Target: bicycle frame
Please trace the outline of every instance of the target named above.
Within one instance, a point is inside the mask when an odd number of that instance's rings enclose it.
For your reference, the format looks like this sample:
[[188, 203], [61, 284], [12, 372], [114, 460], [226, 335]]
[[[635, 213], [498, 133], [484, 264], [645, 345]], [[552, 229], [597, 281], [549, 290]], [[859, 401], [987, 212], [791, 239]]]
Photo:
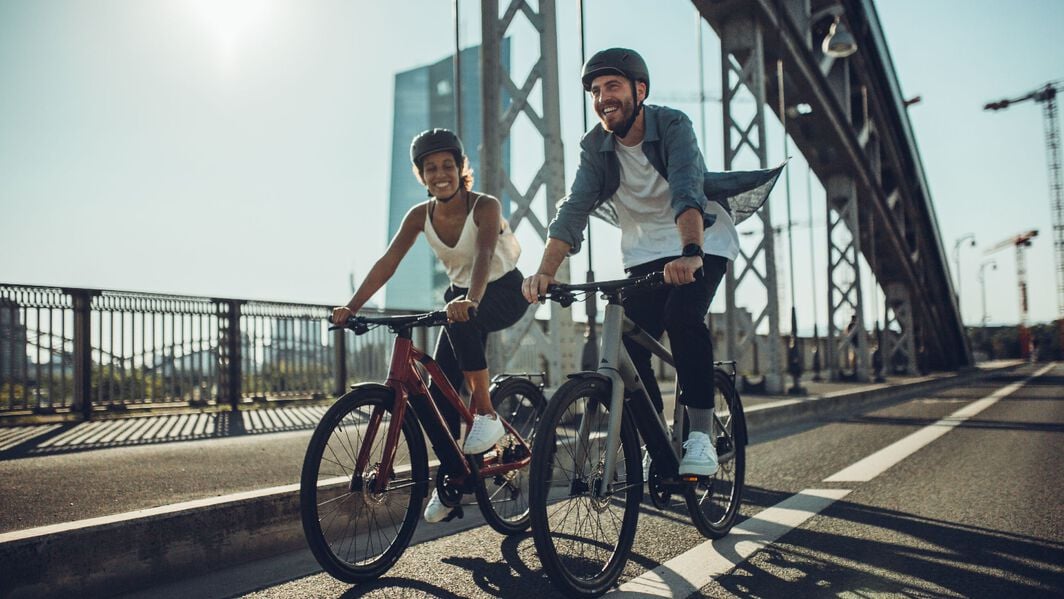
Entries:
[[[676, 388], [673, 415], [673, 429], [670, 435], [663, 413], [654, 410], [648, 394], [622, 341], [626, 337], [644, 347], [671, 366], [675, 366], [671, 352], [624, 315], [624, 309], [616, 293], [608, 293], [603, 321], [603, 331], [601, 335], [600, 362], [597, 374], [610, 380], [611, 395], [603, 473], [615, 473], [624, 408], [635, 412], [634, 422], [651, 456], [659, 466], [661, 472], [675, 475], [678, 471], [683, 439], [684, 406], [679, 402], [679, 387]], [[614, 488], [612, 474], [604, 474], [604, 485], [590, 491], [596, 496], [613, 494]], [[585, 413], [578, 430], [580, 440], [587, 437], [591, 425]], [[588, 443], [581, 443], [577, 463], [585, 463]], [[714, 411], [713, 421], [719, 428], [725, 428]], [[727, 454], [720, 459], [728, 459]]]
[[[413, 406], [416, 419], [432, 443], [438, 458], [453, 472], [459, 473], [457, 480], [464, 480], [472, 471], [438, 407], [432, 399], [428, 384], [415, 365], [423, 366], [449, 403], [458, 413], [468, 429], [472, 425], [473, 415], [435, 361], [413, 345], [410, 328], [404, 328], [396, 332], [386, 385], [394, 394], [393, 418], [388, 425], [379, 473], [374, 482], [374, 492], [383, 493], [392, 474], [392, 468], [407, 408]], [[521, 468], [531, 461], [531, 452], [524, 439], [500, 416], [504, 429], [526, 450], [524, 458], [508, 463], [485, 464], [479, 471], [479, 477], [486, 478]], [[383, 408], [375, 408], [370, 418], [365, 437], [356, 460], [356, 472], [352, 479], [359, 479], [367, 467], [371, 451], [383, 414]]]

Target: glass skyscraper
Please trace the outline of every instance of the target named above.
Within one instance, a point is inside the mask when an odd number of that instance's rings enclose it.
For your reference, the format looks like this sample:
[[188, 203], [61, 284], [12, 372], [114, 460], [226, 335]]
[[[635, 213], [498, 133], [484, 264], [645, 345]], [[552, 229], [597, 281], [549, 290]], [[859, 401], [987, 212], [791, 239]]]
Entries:
[[[453, 59], [449, 56], [437, 63], [398, 73], [395, 82], [388, 231], [390, 240], [398, 229], [405, 215], [413, 206], [427, 198], [426, 190], [413, 175], [408, 150], [413, 137], [424, 130], [438, 127], [455, 130]], [[442, 306], [443, 291], [450, 282], [422, 236], [411, 249], [387, 284], [385, 294], [385, 308], [407, 310], [429, 310]], [[475, 176], [479, 173], [479, 148], [482, 140], [481, 113], [480, 50], [479, 46], [461, 50], [461, 75], [462, 129], [460, 135]], [[509, 70], [509, 41], [504, 39], [501, 50], [504, 69]], [[503, 169], [509, 171], [509, 144], [507, 140], [502, 149]], [[504, 216], [509, 216], [509, 199], [504, 195], [501, 199]], [[504, 92], [502, 101], [504, 108], [510, 99]]]

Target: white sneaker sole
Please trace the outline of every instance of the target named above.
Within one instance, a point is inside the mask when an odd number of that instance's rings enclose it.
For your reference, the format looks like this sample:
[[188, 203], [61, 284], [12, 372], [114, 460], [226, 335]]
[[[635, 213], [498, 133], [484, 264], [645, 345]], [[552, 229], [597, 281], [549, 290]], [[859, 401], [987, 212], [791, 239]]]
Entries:
[[464, 444], [463, 449], [463, 453], [470, 455], [474, 455], [484, 453], [493, 447], [502, 439], [505, 434], [505, 430], [496, 437], [496, 438], [485, 444], [470, 447], [468, 443]]
[[719, 465], [703, 466], [697, 466], [693, 465], [685, 466], [681, 465], [679, 471], [679, 475], [713, 476], [719, 469]]

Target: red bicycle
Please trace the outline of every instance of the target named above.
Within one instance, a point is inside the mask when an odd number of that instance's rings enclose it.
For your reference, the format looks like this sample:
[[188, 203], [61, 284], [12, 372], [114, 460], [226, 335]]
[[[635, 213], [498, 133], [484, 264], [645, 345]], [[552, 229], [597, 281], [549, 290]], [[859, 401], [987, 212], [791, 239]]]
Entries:
[[[533, 433], [545, 406], [542, 387], [522, 375], [497, 375], [493, 380], [490, 397], [507, 433], [490, 451], [478, 456], [464, 455], [429, 392], [428, 377], [441, 388], [445, 398], [460, 413], [467, 434], [474, 417], [434, 360], [412, 344], [412, 329], [446, 325], [446, 312], [378, 317], [354, 316], [343, 326], [361, 335], [378, 326], [387, 326], [395, 335], [389, 373], [386, 382], [356, 384], [326, 412], [311, 438], [302, 467], [300, 495], [302, 525], [310, 548], [323, 569], [339, 580], [352, 583], [375, 579], [392, 567], [409, 545], [432, 481], [442, 502], [461, 516], [461, 495], [472, 492], [488, 524], [505, 536], [522, 532], [529, 527], [528, 478]], [[430, 465], [426, 450], [426, 438], [439, 460]]]

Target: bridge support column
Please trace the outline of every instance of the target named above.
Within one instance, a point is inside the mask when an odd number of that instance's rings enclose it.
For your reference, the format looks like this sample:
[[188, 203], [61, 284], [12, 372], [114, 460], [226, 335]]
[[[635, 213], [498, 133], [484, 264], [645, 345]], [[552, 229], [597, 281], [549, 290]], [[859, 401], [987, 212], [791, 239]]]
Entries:
[[[500, 0], [481, 0], [482, 60], [481, 64], [483, 144], [480, 154], [482, 171], [478, 175], [481, 189], [497, 197], [507, 194], [514, 208], [508, 221], [514, 231], [522, 222], [534, 228], [541, 239], [547, 240], [546, 224], [554, 217], [556, 201], [565, 195], [563, 146], [561, 137], [555, 1], [539, 0], [537, 13], [523, 0], [511, 0], [500, 18]], [[545, 333], [539, 329], [533, 317], [536, 309], [532, 307], [507, 336], [493, 335], [490, 367], [495, 373], [505, 368], [508, 358], [514, 355], [524, 336], [529, 335], [536, 339], [536, 351], [548, 367], [550, 384], [558, 385], [565, 375], [578, 367], [579, 344], [569, 311], [552, 304], [549, 328]], [[542, 138], [543, 162], [525, 191], [520, 191], [502, 168], [502, 147], [517, 119], [523, 114]], [[532, 67], [522, 85], [518, 86], [504, 69], [501, 61], [503, 40], [518, 13], [522, 14], [539, 34], [540, 57]], [[540, 88], [542, 115], [537, 112], [530, 100], [535, 87]], [[570, 267], [567, 259], [558, 271], [557, 278], [562, 281], [570, 281]], [[546, 220], [541, 220], [532, 205], [534, 201], [546, 202]], [[510, 101], [504, 107], [504, 97]]]
[[[725, 279], [727, 306], [726, 320], [727, 358], [741, 362], [754, 348], [757, 330], [767, 323], [767, 348], [758, 363], [764, 376], [765, 392], [782, 393], [784, 385], [784, 362], [779, 320], [779, 294], [777, 285], [774, 234], [769, 206], [767, 202], [757, 214], [762, 228], [761, 240], [751, 253], [740, 249], [740, 256], [729, 269]], [[768, 167], [765, 125], [766, 81], [762, 24], [750, 13], [736, 11], [735, 15], [729, 15], [721, 27], [724, 152], [724, 169], [731, 170], [742, 156], [741, 151], [745, 145], [755, 158], [760, 169]], [[766, 305], [760, 313], [755, 312], [749, 329], [741, 327], [736, 304], [737, 289], [745, 283], [759, 288], [756, 295], [766, 298]], [[736, 99], [743, 95], [752, 96], [755, 108], [753, 116], [747, 116], [749, 107], [736, 105]]]
[[851, 177], [836, 175], [827, 180], [828, 301], [827, 364], [830, 380], [854, 379], [868, 382], [870, 373], [868, 337], [864, 320], [859, 262], [860, 246], [857, 186]]
[[[890, 283], [884, 290], [886, 296], [887, 312], [884, 335], [887, 341], [884, 356], [885, 363], [890, 372], [900, 371], [905, 374], [913, 375], [918, 374], [919, 370], [916, 359], [914, 327], [910, 294], [908, 288], [902, 283]], [[892, 336], [896, 333], [897, 337]]]

